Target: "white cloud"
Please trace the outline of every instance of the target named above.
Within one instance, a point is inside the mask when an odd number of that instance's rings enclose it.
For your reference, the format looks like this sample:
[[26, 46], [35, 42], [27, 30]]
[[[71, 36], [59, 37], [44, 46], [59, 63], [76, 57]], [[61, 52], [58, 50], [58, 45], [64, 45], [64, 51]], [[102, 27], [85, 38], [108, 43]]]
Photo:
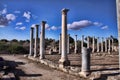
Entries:
[[7, 9], [5, 7], [1, 12], [1, 14], [6, 14], [7, 13]]
[[19, 28], [21, 30], [25, 30], [27, 28], [24, 26]]
[[14, 11], [14, 13], [20, 13], [20, 11], [16, 11], [18, 10]]
[[45, 29], [50, 30], [50, 26], [47, 24], [45, 24]]
[[87, 20], [83, 20], [81, 21], [76, 21], [71, 24], [69, 24], [67, 25], [68, 29], [78, 30], [82, 28], [94, 25], [91, 21]]
[[16, 16], [13, 14], [7, 14], [6, 16], [7, 20], [12, 21], [16, 19]]
[[87, 20], [83, 20], [79, 21], [76, 21], [71, 24], [67, 24], [67, 28], [73, 30], [79, 30], [79, 29], [91, 26], [99, 26], [99, 27], [103, 26], [103, 24], [98, 22], [94, 22]]
[[92, 23], [96, 26], [102, 26], [104, 24], [97, 22]]
[[34, 28], [36, 24], [33, 24], [30, 26]]
[[6, 17], [5, 17], [1, 15], [0, 16], [0, 27], [4, 27], [8, 25], [9, 22]]
[[57, 30], [58, 28], [54, 26], [53, 27], [52, 25], [51, 30]]
[[31, 12], [27, 11], [29, 12], [24, 12], [23, 17], [27, 18], [29, 21], [31, 17]]
[[15, 29], [19, 29], [19, 27], [15, 27]]
[[15, 29], [20, 30], [25, 30], [27, 28], [25, 26], [21, 27], [17, 27], [19, 26], [15, 27]]
[[15, 25], [19, 26], [23, 24], [22, 22], [15, 23], [17, 24]]
[[106, 26], [101, 27], [101, 29], [106, 30], [104, 29], [108, 29], [108, 28], [107, 24]]

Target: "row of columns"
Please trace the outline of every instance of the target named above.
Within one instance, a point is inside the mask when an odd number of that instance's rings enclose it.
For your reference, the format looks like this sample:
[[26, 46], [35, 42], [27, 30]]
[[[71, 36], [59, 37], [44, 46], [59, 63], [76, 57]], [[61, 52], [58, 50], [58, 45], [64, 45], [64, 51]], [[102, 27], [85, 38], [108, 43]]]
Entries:
[[[96, 48], [97, 49], [96, 52], [111, 52], [111, 51], [114, 51], [114, 42], [113, 39], [110, 38], [107, 38], [105, 39], [105, 42], [103, 37], [101, 38], [101, 43], [100, 42], [99, 40], [100, 40], [100, 38], [99, 37], [97, 37], [97, 45], [96, 45]], [[77, 47], [77, 35], [75, 35], [75, 49], [74, 49], [74, 53], [77, 53], [78, 52], [78, 47]], [[95, 52], [95, 37], [92, 38], [92, 51], [94, 53]], [[69, 36], [71, 35], [69, 34], [67, 38], [67, 53], [69, 53], [69, 45], [71, 44], [69, 43]], [[84, 47], [84, 35], [82, 35], [82, 39], [81, 39], [81, 51], [82, 51], [82, 49]], [[87, 37], [87, 48], [90, 48], [90, 39], [89, 36]], [[59, 39], [59, 49], [61, 49], [61, 38]], [[59, 53], [62, 53], [60, 52], [61, 50], [59, 51]], [[100, 50], [100, 47], [101, 47], [101, 50]], [[111, 41], [112, 41], [112, 44]], [[105, 48], [105, 51], [104, 48]], [[61, 36], [61, 34], [60, 35]], [[100, 45], [100, 44], [102, 44]], [[112, 45], [112, 46], [111, 46]]]
[[[44, 45], [45, 44], [45, 24], [47, 23], [45, 21], [42, 21], [42, 26], [41, 26], [41, 33], [40, 33], [40, 48], [38, 53], [39, 41], [38, 40], [39, 40], [38, 34], [39, 34], [39, 25], [35, 25], [35, 27], [31, 27], [31, 30], [30, 30], [30, 53], [29, 53], [29, 56], [34, 56], [34, 57], [37, 57], [38, 55], [40, 55], [40, 59], [46, 58], [44, 57], [44, 51], [45, 49], [44, 49], [46, 47]], [[36, 31], [36, 33], [35, 33], [35, 44], [34, 44], [34, 28], [35, 28]], [[38, 54], [39, 53], [39, 54]]]
[[[70, 65], [70, 61], [68, 60], [67, 53], [69, 53], [69, 36], [71, 35], [67, 35], [67, 11], [68, 13], [69, 9], [62, 9], [62, 29], [61, 33], [62, 33], [59, 38], [60, 38], [59, 44], [60, 48], [59, 46], [59, 53], [61, 54], [61, 58], [60, 58], [59, 63], [60, 65], [58, 66], [63, 67], [66, 65]], [[29, 56], [32, 56], [37, 57], [38, 55], [38, 50], [37, 50], [39, 45], [38, 44], [38, 39], [39, 25], [35, 25], [36, 32], [35, 39], [35, 45], [34, 43], [34, 39], [33, 41], [34, 37], [34, 29], [35, 28], [31, 27], [30, 34], [30, 51]], [[40, 59], [44, 59], [45, 57], [45, 26], [46, 22], [44, 21], [42, 21], [41, 31], [40, 36], [40, 47], [39, 51]]]

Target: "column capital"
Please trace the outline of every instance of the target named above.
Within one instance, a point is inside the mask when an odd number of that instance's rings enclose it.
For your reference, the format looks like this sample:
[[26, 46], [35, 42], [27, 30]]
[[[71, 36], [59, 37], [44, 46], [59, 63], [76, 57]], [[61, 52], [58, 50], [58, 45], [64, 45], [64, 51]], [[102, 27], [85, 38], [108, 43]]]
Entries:
[[78, 36], [76, 35], [75, 35], [76, 37]]
[[34, 29], [34, 27], [31, 27], [31, 29]]
[[63, 8], [62, 10], [62, 14], [65, 14], [66, 15], [69, 10], [70, 9]]
[[39, 27], [38, 23], [37, 25], [36, 23], [35, 27]]
[[46, 24], [46, 21], [42, 21], [42, 24]]

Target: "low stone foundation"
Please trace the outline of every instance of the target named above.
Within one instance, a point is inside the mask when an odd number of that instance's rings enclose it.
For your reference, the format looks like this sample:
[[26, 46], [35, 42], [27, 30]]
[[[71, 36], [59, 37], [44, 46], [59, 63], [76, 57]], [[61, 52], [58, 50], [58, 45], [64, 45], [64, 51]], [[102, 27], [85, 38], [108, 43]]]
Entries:
[[39, 58], [35, 58], [31, 56], [28, 56], [28, 58], [34, 61], [37, 61], [48, 66], [52, 68], [57, 69], [70, 74], [73, 75], [82, 77], [87, 78], [88, 75], [86, 76], [80, 74], [80, 68], [70, 66], [66, 66], [61, 68], [60, 66], [59, 68], [59, 64], [53, 63], [52, 61], [45, 59], [40, 60]]

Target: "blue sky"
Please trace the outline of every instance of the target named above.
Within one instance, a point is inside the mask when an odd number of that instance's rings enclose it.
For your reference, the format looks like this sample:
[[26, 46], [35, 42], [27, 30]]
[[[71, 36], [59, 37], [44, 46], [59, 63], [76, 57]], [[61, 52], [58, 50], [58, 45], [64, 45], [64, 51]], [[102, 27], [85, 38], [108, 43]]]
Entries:
[[[46, 28], [46, 38], [49, 38], [58, 39], [61, 32], [61, 11], [63, 8], [67, 8], [71, 10], [68, 13], [68, 34], [70, 34], [74, 39], [74, 35], [78, 35], [78, 39], [81, 39], [81, 35], [89, 36], [104, 37], [109, 37], [110, 35], [114, 35], [112, 36], [116, 37], [118, 36], [117, 26], [116, 7], [115, 0], [9, 0], [0, 0], [0, 39], [9, 39], [7, 40], [15, 39], [22, 40], [29, 39], [30, 37], [30, 27], [34, 25], [35, 24], [40, 24], [42, 20], [47, 21]], [[39, 29], [40, 31], [40, 26]]]

